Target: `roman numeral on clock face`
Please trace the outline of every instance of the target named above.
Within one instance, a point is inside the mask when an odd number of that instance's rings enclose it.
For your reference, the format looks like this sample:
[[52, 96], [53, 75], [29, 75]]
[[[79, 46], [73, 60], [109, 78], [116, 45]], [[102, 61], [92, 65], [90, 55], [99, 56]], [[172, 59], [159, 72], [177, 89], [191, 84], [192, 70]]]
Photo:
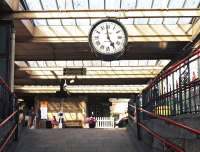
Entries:
[[110, 47], [107, 47], [106, 50], [108, 53], [110, 51]]

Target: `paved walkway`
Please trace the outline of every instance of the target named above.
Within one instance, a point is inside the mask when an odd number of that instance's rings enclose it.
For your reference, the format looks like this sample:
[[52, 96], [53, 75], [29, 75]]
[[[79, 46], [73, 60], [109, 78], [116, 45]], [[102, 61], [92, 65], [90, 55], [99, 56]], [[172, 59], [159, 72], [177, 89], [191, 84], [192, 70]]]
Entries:
[[23, 131], [23, 132], [17, 145], [15, 145], [15, 148], [10, 149], [10, 151], [15, 152], [138, 152], [137, 150], [133, 148], [133, 143], [131, 143], [131, 139], [129, 138], [128, 131], [125, 129], [41, 129], [33, 130], [27, 129]]

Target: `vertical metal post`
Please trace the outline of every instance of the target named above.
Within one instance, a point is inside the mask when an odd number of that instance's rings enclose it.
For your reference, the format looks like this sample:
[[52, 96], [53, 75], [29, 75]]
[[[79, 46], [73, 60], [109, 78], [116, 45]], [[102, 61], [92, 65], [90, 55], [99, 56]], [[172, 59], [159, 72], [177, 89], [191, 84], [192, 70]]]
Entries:
[[200, 54], [198, 54], [198, 60], [197, 58], [198, 66], [197, 64], [198, 70], [198, 78], [200, 78]]
[[10, 86], [12, 97], [12, 99], [11, 99], [13, 103], [13, 111], [17, 110], [17, 114], [16, 112], [14, 119], [15, 123], [17, 126], [14, 137], [15, 140], [18, 140], [18, 109], [17, 100], [15, 96], [14, 95], [14, 69], [15, 53], [15, 37], [16, 31], [15, 33], [14, 24], [12, 28], [11, 39], [11, 44], [10, 59]]
[[19, 117], [18, 104], [18, 102], [15, 96], [13, 96], [13, 100], [16, 111], [17, 109], [17, 114], [16, 112], [14, 119], [15, 117], [15, 124], [18, 126], [16, 128], [14, 138], [16, 142], [18, 139], [18, 130], [19, 128], [18, 123], [19, 119], [18, 121]]
[[[190, 85], [188, 89], [188, 94], [186, 95], [190, 96], [186, 98], [188, 98], [189, 106], [189, 112], [192, 113], [192, 99], [191, 95], [192, 93], [191, 89], [192, 89]], [[190, 76], [190, 71], [191, 73], [190, 67], [190, 63], [192, 62], [188, 62], [187, 67], [188, 65], [188, 83], [189, 83], [191, 79]], [[187, 93], [187, 88], [186, 91]], [[187, 112], [188, 112], [188, 111], [187, 110]]]
[[174, 79], [174, 74], [176, 71], [172, 73], [172, 88], [173, 92], [172, 90], [173, 97], [173, 101], [172, 99], [173, 105], [173, 111], [172, 115], [176, 115], [176, 105], [177, 103], [175, 95], [175, 87], [176, 83]]
[[10, 60], [10, 86], [12, 94], [14, 91], [14, 68], [15, 54], [15, 32], [16, 34], [14, 27], [12, 27], [11, 43]]
[[139, 111], [140, 105], [140, 100], [138, 95], [136, 98], [136, 117], [137, 131], [137, 136], [138, 140], [141, 140], [141, 132], [139, 122], [140, 124], [140, 109]]
[[179, 92], [179, 101], [178, 101], [180, 109], [180, 113], [178, 114], [183, 114], [183, 107], [182, 94], [182, 90], [181, 77], [181, 68], [177, 69], [179, 70], [179, 89], [176, 91]]

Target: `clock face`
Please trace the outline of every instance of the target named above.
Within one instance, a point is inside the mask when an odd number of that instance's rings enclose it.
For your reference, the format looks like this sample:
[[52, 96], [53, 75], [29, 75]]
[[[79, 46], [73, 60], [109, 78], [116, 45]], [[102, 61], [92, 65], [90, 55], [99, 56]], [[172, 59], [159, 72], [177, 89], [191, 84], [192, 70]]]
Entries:
[[95, 52], [99, 55], [103, 55], [101, 56], [105, 58], [117, 57], [115, 55], [118, 57], [123, 54], [124, 51], [127, 44], [127, 33], [124, 27], [121, 23], [116, 20], [108, 19], [104, 20], [102, 20], [96, 23], [92, 28], [89, 35], [89, 41], [90, 45]]

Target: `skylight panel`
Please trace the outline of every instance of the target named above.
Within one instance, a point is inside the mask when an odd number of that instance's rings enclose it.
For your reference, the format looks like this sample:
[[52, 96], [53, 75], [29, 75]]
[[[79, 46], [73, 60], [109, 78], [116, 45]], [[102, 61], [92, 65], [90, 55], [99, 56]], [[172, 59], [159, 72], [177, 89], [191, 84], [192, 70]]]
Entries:
[[149, 18], [149, 24], [162, 24], [163, 18]]
[[92, 66], [92, 64], [90, 60], [84, 60], [83, 63], [84, 68], [85, 67]]
[[90, 9], [104, 9], [104, 0], [89, 0], [90, 5]]
[[74, 6], [75, 11], [76, 9], [80, 10], [83, 9], [81, 10], [85, 9], [88, 9], [88, 0], [73, 0]]
[[110, 61], [102, 61], [102, 66], [110, 66]]
[[[150, 9], [152, 4], [152, 0], [145, 0], [145, 2], [142, 0], [137, 0], [137, 7], [135, 8], [140, 9]], [[148, 18], [140, 18], [142, 19], [139, 18], [138, 20], [138, 18], [134, 20], [134, 23], [137, 24], [147, 24], [148, 20]]]
[[184, 4], [185, 0], [171, 0], [169, 4], [169, 8], [182, 8]]
[[[184, 4], [185, 0], [171, 0], [169, 4], [169, 8], [182, 8]], [[178, 20], [178, 18], [165, 18], [163, 23], [166, 24], [176, 24]]]
[[92, 61], [92, 66], [101, 66], [102, 64], [103, 63], [99, 60], [95, 60], [97, 61]]
[[35, 19], [34, 21], [35, 25], [40, 26], [46, 26], [47, 24], [46, 20], [44, 19]]
[[106, 0], [106, 9], [119, 9], [120, 7], [120, 0]]
[[153, 66], [155, 66], [157, 61], [158, 60], [149, 60], [148, 63], [148, 65]]
[[[200, 2], [199, 0], [186, 0], [185, 5], [184, 3], [184, 8], [197, 8]], [[189, 24], [191, 22], [192, 18], [180, 18], [178, 22], [178, 24]]]
[[119, 61], [111, 61], [111, 66], [119, 66]]
[[129, 60], [129, 66], [138, 66], [138, 60]]
[[146, 1], [142, 0], [137, 0], [137, 7], [136, 8], [140, 9], [149, 8], [150, 9], [152, 4], [152, 0], [144, 0]]
[[76, 60], [78, 61], [74, 61], [74, 66], [78, 66], [82, 67], [83, 66], [83, 62], [80, 60]]
[[[41, 5], [40, 0], [33, 0], [35, 1], [31, 0], [26, 0], [26, 1], [28, 8], [28, 9], [33, 10], [42, 10], [42, 6]], [[43, 26], [47, 25], [47, 24], [46, 20], [42, 19], [36, 19], [38, 20], [35, 19], [34, 21], [35, 25], [39, 26]]]
[[136, 0], [122, 0], [121, 8], [124, 9], [131, 9], [135, 8], [136, 4]]
[[28, 63], [30, 66], [31, 67], [38, 67], [38, 63], [37, 65], [36, 61], [28, 61]]
[[148, 60], [139, 60], [138, 65], [143, 66], [147, 66], [148, 64]]
[[28, 67], [27, 63], [24, 61], [15, 61], [15, 64], [19, 66], [20, 67]]
[[56, 61], [56, 65], [59, 67], [65, 67], [66, 65], [66, 61]]
[[90, 25], [90, 20], [88, 19], [76, 19], [77, 23], [77, 25]]
[[198, 6], [200, 2], [200, 0], [186, 0], [186, 4], [185, 2], [184, 8], [198, 8]]
[[[73, 0], [74, 8], [76, 10], [81, 10], [88, 9], [88, 0]], [[77, 26], [78, 25], [90, 25], [90, 20], [88, 19], [76, 19]]]
[[170, 24], [168, 25], [172, 24], [176, 24], [178, 20], [178, 18], [165, 18], [163, 23], [166, 24]]
[[45, 61], [37, 61], [37, 62], [40, 68], [41, 67], [46, 67], [46, 65]]
[[120, 19], [120, 22], [124, 24], [125, 25], [132, 25], [133, 23], [133, 19], [131, 18], [127, 19]]
[[55, 67], [56, 66], [55, 61], [46, 61], [47, 66], [50, 67]]
[[[154, 0], [153, 3], [153, 4], [152, 8], [156, 9], [167, 8], [167, 3], [168, 5], [169, 0]], [[162, 24], [163, 18], [150, 18], [149, 20], [149, 24]]]
[[74, 62], [72, 61], [67, 61], [67, 66], [74, 66]]
[[73, 8], [72, 4], [72, 0], [54, 0], [57, 1], [59, 11], [60, 10], [72, 10]]
[[57, 0], [58, 8], [60, 10], [65, 10], [66, 8], [65, 7], [67, 2], [71, 2], [68, 0], [69, 1], [63, 0]]
[[28, 9], [33, 10], [42, 10], [42, 8], [40, 4], [40, 0], [26, 0], [26, 1], [28, 8]]
[[134, 20], [134, 24], [147, 24], [148, 20], [148, 18], [137, 18]]
[[62, 25], [61, 24], [61, 20], [59, 19], [48, 19], [47, 21], [50, 26]]
[[65, 25], [69, 25], [67, 26], [72, 25], [77, 25], [75, 23], [75, 19], [62, 19], [62, 24]]
[[129, 63], [128, 60], [120, 60], [120, 66], [128, 66]]
[[163, 8], [167, 8], [167, 7], [169, 0], [154, 0], [153, 4], [153, 8], [158, 9]]
[[192, 18], [180, 18], [178, 22], [178, 24], [189, 24], [191, 22]]
[[56, 3], [56, 1], [54, 0], [41, 0], [44, 10], [57, 10], [58, 9]]

